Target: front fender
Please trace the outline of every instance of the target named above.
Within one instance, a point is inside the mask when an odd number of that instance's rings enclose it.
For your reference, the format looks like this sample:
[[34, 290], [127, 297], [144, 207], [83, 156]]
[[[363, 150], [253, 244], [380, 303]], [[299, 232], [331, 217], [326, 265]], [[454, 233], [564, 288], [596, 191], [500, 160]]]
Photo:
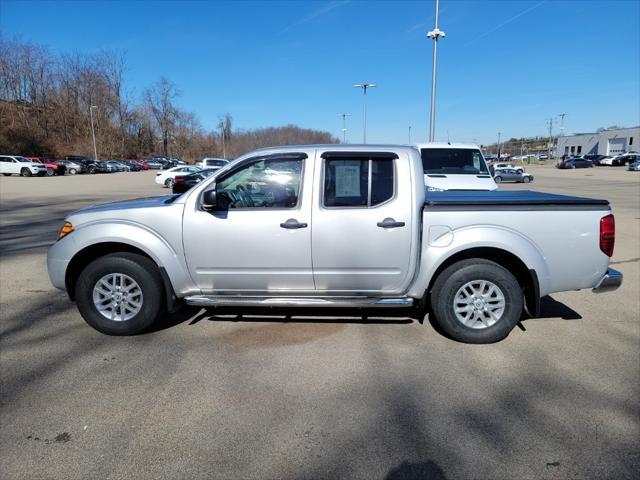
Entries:
[[466, 250], [477, 248], [493, 248], [506, 251], [516, 256], [526, 265], [527, 269], [534, 270], [537, 274], [541, 296], [549, 294], [550, 282], [550, 273], [543, 254], [538, 246], [530, 239], [518, 232], [501, 226], [491, 225], [478, 225], [465, 227], [455, 230], [441, 227], [434, 239], [426, 232], [423, 243], [419, 273], [408, 295], [414, 298], [419, 298], [423, 296], [433, 276], [440, 266], [453, 256]]
[[104, 243], [120, 243], [139, 249], [150, 257], [160, 268], [164, 268], [176, 293], [180, 296], [188, 292], [199, 292], [192, 281], [185, 264], [181, 242], [171, 242], [164, 238], [157, 232], [144, 225], [135, 222], [123, 220], [111, 220], [82, 224], [71, 233], [57, 242], [50, 248], [47, 259], [50, 277], [53, 284], [58, 288], [65, 289], [65, 276], [68, 265], [75, 256], [87, 248]]

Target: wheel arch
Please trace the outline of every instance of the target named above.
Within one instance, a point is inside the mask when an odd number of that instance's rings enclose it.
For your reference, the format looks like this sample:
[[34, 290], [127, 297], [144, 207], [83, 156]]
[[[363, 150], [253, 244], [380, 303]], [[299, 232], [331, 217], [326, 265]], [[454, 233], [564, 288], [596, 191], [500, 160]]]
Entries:
[[463, 260], [477, 258], [493, 261], [506, 269], [514, 275], [523, 290], [525, 299], [525, 308], [528, 314], [534, 317], [538, 316], [540, 311], [540, 289], [539, 285], [538, 274], [535, 269], [530, 268], [518, 257], [512, 253], [503, 249], [495, 247], [474, 247], [457, 252], [445, 259], [438, 267], [432, 275], [425, 293], [425, 298], [427, 302], [427, 307], [430, 307], [430, 296], [433, 285], [438, 276], [447, 268], [453, 264]]
[[75, 301], [75, 292], [77, 280], [85, 267], [98, 258], [113, 253], [132, 253], [137, 254], [148, 259], [156, 265], [161, 275], [164, 286], [164, 290], [167, 307], [170, 312], [175, 311], [179, 305], [175, 290], [166, 269], [158, 264], [158, 262], [142, 249], [127, 243], [113, 241], [97, 243], [87, 246], [76, 253], [71, 259], [67, 267], [65, 274], [65, 284], [66, 290], [71, 300]]

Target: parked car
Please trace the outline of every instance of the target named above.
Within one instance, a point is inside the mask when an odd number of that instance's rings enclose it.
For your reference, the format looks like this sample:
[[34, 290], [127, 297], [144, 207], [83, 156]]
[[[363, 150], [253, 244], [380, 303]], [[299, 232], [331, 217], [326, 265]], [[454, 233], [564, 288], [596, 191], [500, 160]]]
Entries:
[[127, 172], [131, 171], [131, 167], [125, 163], [120, 161], [116, 161], [112, 160], [113, 161], [109, 161], [109, 163], [116, 167], [119, 172]]
[[164, 165], [164, 163], [158, 160], [150, 159], [149, 160], [145, 160], [143, 163], [147, 165], [149, 169], [161, 169]]
[[31, 161], [37, 163], [44, 165], [47, 170], [47, 176], [60, 175], [64, 175], [66, 170], [65, 166], [53, 160], [45, 160], [40, 157], [24, 157]]
[[86, 166], [81, 163], [69, 160], [59, 160], [56, 162], [64, 165], [66, 169], [66, 173], [73, 175], [77, 174], [82, 173], [86, 170]]
[[592, 154], [586, 154], [581, 157], [582, 158], [590, 161], [596, 166], [600, 165], [600, 161], [608, 157], [606, 155]]
[[110, 162], [111, 161], [101, 160], [97, 161], [98, 167], [97, 173], [114, 173], [119, 171], [118, 167]]
[[183, 174], [193, 173], [201, 170], [199, 167], [191, 166], [177, 166], [179, 167], [174, 167], [165, 171], [156, 173], [155, 182], [158, 184], [168, 188], [173, 188], [175, 181], [175, 176], [180, 174], [185, 175]]
[[594, 166], [591, 161], [580, 158], [570, 158], [566, 160], [555, 166], [560, 169], [563, 169], [588, 168], [590, 168]]
[[0, 172], [5, 176], [9, 176], [14, 174], [29, 177], [33, 175], [44, 176], [47, 174], [47, 168], [41, 163], [33, 162], [22, 156], [8, 155], [0, 155]]
[[174, 179], [174, 183], [172, 189], [172, 193], [184, 193], [197, 184], [217, 171], [219, 169], [206, 169], [204, 170], [186, 175], [176, 175]]
[[519, 172], [524, 172], [524, 168], [515, 166], [513, 164], [507, 163], [495, 163], [497, 164], [493, 164], [493, 166], [495, 170], [502, 169], [511, 169], [515, 170]]
[[220, 158], [210, 158], [208, 157], [196, 162], [195, 166], [199, 167], [203, 169], [217, 169], [221, 168], [229, 163], [229, 160]]
[[640, 160], [637, 159], [635, 162], [631, 163], [629, 163], [627, 169], [630, 171], [639, 171], [640, 169]]
[[137, 172], [142, 170], [142, 167], [136, 162], [129, 160], [123, 160], [118, 163], [121, 163], [129, 167], [129, 171], [132, 171]]
[[494, 179], [496, 183], [512, 182], [521, 183], [528, 183], [532, 182], [534, 177], [531, 174], [511, 168], [501, 168], [495, 170]]
[[607, 156], [606, 156], [598, 161], [598, 166], [612, 166], [613, 164], [613, 157]]
[[140, 167], [141, 170], [147, 170], [150, 168], [148, 164], [142, 161], [134, 160], [128, 160], [128, 162], [135, 164]]
[[612, 165], [615, 166], [623, 166], [627, 165], [636, 161], [640, 158], [640, 155], [636, 154], [627, 153], [622, 155], [617, 156], [612, 159]]
[[91, 174], [99, 173], [101, 168], [97, 160], [84, 156], [79, 156], [71, 155], [65, 157], [65, 160], [70, 160], [75, 162], [80, 163], [85, 167], [84, 172]]
[[[496, 342], [506, 337], [525, 315], [539, 316], [541, 298], [554, 292], [588, 289], [603, 293], [620, 287], [623, 275], [609, 267], [615, 241], [614, 219], [608, 201], [528, 191], [426, 192], [421, 177], [424, 162], [416, 148], [405, 146], [314, 145], [264, 149], [241, 156], [230, 168], [209, 177], [183, 195], [148, 198], [89, 207], [68, 216], [46, 259], [52, 285], [67, 292], [88, 324], [105, 334], [128, 335], [144, 331], [183, 303], [196, 306], [312, 306], [317, 308], [354, 307], [382, 308], [423, 306], [447, 335], [459, 341], [474, 343]], [[288, 177], [270, 176], [267, 171], [288, 171]]]
[[460, 190], [494, 190], [498, 188], [492, 177], [479, 149], [476, 145], [441, 143], [435, 142], [415, 145], [421, 155], [423, 164], [424, 182], [429, 191]]
[[543, 154], [539, 154], [538, 157], [539, 160], [548, 160], [549, 158], [548, 154], [547, 154], [541, 153]]

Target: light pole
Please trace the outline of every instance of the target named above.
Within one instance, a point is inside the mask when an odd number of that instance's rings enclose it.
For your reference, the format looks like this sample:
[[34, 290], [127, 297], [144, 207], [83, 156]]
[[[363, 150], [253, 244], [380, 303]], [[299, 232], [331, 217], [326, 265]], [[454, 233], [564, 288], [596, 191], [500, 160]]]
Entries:
[[367, 94], [367, 89], [376, 87], [376, 84], [368, 83], [364, 83], [360, 84], [354, 84], [353, 87], [358, 88], [363, 88], [364, 97], [363, 118], [363, 143], [366, 144], [367, 116], [367, 99], [366, 92]]
[[408, 143], [411, 144], [411, 131], [412, 127], [410, 125], [408, 128]]
[[564, 113], [562, 113], [560, 114], [557, 115], [561, 118], [560, 135], [560, 136], [564, 136], [564, 117], [568, 114]]
[[94, 127], [93, 117], [93, 113], [92, 113], [94, 108], [96, 109], [99, 107], [91, 105], [90, 107], [90, 111], [91, 127], [93, 141], [94, 155], [94, 160], [97, 160], [97, 154], [96, 141]]
[[343, 134], [343, 143], [347, 144], [346, 143], [346, 134], [347, 130], [346, 125], [346, 117], [352, 115], [349, 113], [344, 112], [342, 113], [338, 113], [337, 115], [342, 117], [343, 121], [343, 126], [342, 130]]
[[498, 132], [498, 137], [497, 152], [498, 160], [500, 160], [500, 152], [501, 148], [500, 144], [501, 132]]
[[435, 23], [434, 30], [427, 33], [427, 37], [431, 38], [434, 41], [433, 50], [432, 78], [431, 93], [430, 127], [429, 137], [429, 141], [433, 143], [435, 136], [435, 112], [436, 90], [437, 53], [438, 41], [440, 37], [445, 38], [445, 32], [438, 29], [439, 11], [439, 0], [435, 0]]

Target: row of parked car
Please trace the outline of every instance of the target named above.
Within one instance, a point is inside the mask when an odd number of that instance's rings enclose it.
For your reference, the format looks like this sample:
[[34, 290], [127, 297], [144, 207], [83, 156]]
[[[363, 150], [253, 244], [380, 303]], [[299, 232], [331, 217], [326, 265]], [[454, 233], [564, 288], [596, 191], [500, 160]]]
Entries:
[[97, 160], [86, 156], [70, 155], [61, 160], [47, 159], [40, 157], [27, 157], [16, 155], [0, 155], [0, 173], [6, 176], [17, 175], [26, 177], [35, 176], [44, 176], [107, 173], [139, 171], [153, 169], [165, 170], [187, 164], [183, 160], [174, 158], [155, 156], [148, 160]]
[[629, 152], [613, 156], [589, 154], [578, 156], [571, 156], [564, 158], [561, 162], [556, 165], [556, 168], [563, 169], [588, 168], [596, 166], [627, 166], [628, 170], [635, 171], [640, 170], [640, 154], [637, 152]]

